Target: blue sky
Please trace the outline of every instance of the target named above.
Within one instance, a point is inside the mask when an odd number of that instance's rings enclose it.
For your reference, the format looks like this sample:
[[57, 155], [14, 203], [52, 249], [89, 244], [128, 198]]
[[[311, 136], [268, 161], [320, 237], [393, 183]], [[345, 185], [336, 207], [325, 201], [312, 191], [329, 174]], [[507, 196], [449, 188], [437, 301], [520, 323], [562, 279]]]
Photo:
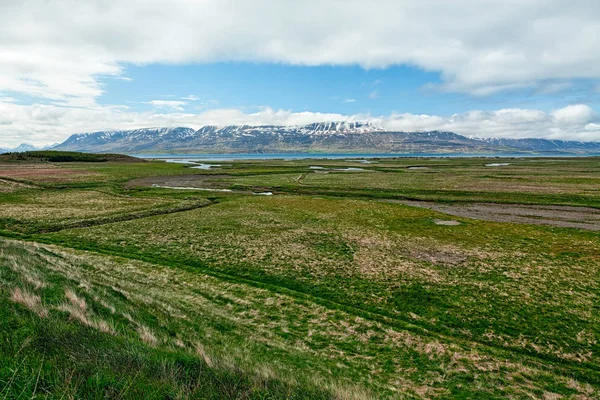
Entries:
[[537, 137], [600, 142], [600, 2], [585, 0], [455, 0], [448, 2], [437, 0], [314, 0], [292, 1], [268, 0], [105, 0], [101, 2], [3, 0], [0, 4], [0, 147], [12, 147], [24, 142], [40, 145], [62, 141], [72, 133], [157, 126], [188, 126], [196, 129], [207, 124], [270, 124], [295, 125], [313, 122], [363, 120], [388, 129], [410, 131], [442, 130], [483, 137]]
[[190, 111], [200, 106], [216, 108], [253, 108], [265, 106], [302, 111], [326, 112], [356, 114], [360, 113], [387, 114], [393, 111], [430, 113], [451, 113], [459, 111], [456, 106], [464, 109], [461, 102], [469, 101], [467, 97], [453, 94], [442, 96], [423, 87], [429, 83], [439, 83], [439, 74], [425, 72], [417, 68], [402, 66], [383, 69], [367, 69], [357, 66], [344, 67], [334, 66], [313, 67], [258, 63], [217, 63], [208, 65], [196, 64], [183, 66], [159, 65], [141, 67], [127, 66], [124, 73], [131, 81], [109, 79], [105, 80], [106, 92], [98, 101], [102, 104], [121, 104], [125, 98], [137, 111], [152, 107], [147, 102], [154, 99], [177, 100], [190, 95], [197, 96], [200, 101], [187, 104]]
[[[187, 102], [178, 106], [187, 112], [196, 112], [207, 109], [232, 108], [252, 111], [265, 106], [286, 110], [351, 114], [385, 115], [395, 113], [450, 115], [475, 109], [489, 111], [504, 108], [532, 108], [548, 111], [583, 102], [597, 108], [599, 96], [589, 94], [586, 89], [595, 85], [589, 80], [575, 81], [557, 91], [546, 92], [529, 88], [517, 89], [483, 96], [444, 91], [438, 87], [442, 82], [439, 72], [428, 72], [413, 66], [395, 66], [384, 68], [368, 69], [358, 66], [323, 66], [313, 67], [276, 64], [237, 62], [233, 63], [195, 64], [181, 66], [173, 65], [125, 66], [122, 77], [103, 79], [105, 93], [98, 98], [98, 103], [104, 105], [125, 104], [135, 111], [157, 110], [150, 102], [156, 100]], [[157, 112], [173, 111], [163, 106]], [[190, 96], [198, 98], [190, 101]]]

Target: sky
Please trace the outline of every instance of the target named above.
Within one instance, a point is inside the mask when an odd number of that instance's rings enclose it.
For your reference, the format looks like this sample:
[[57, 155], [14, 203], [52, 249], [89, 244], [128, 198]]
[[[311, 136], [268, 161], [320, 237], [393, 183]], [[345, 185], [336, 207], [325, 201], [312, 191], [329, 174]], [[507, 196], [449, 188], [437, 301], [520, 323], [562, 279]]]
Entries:
[[89, 0], [1, 0], [0, 5], [0, 147], [13, 147], [25, 142], [39, 146], [64, 141], [70, 134], [101, 130], [169, 126], [200, 127], [204, 125], [261, 124], [299, 125], [325, 121], [367, 121], [390, 130], [417, 131], [441, 130], [482, 137], [532, 137], [600, 142], [600, 2], [596, 0], [291, 0]]

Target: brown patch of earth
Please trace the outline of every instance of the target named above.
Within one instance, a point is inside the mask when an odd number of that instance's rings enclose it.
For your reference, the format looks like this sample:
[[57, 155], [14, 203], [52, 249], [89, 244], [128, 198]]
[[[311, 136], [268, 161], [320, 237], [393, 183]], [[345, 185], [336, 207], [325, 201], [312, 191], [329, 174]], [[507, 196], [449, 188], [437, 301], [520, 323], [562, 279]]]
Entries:
[[594, 231], [600, 231], [600, 209], [581, 207], [545, 205], [502, 204], [490, 203], [446, 204], [422, 201], [394, 200], [391, 202], [396, 202], [411, 206], [424, 208], [455, 216], [480, 220], [555, 226], [560, 227], [584, 229]]
[[39, 181], [50, 181], [63, 180], [68, 177], [98, 175], [95, 173], [58, 167], [46, 164], [43, 165], [29, 164], [23, 165], [4, 165], [0, 166], [0, 177], [3, 177], [15, 179], [31, 179]]
[[419, 251], [412, 251], [411, 256], [417, 259], [431, 263], [435, 265], [450, 265], [455, 266], [460, 265], [467, 261], [468, 257], [465, 253], [459, 250], [439, 249], [419, 249]]
[[436, 225], [451, 226], [458, 226], [462, 224], [458, 221], [454, 220], [446, 220], [434, 219], [433, 221]]

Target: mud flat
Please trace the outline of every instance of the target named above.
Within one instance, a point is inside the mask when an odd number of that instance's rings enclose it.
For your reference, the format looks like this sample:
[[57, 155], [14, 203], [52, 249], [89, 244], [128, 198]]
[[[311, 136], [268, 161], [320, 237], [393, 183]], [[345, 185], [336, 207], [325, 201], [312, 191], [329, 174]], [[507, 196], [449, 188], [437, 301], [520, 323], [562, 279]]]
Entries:
[[210, 175], [193, 175], [173, 176], [151, 177], [136, 179], [129, 181], [126, 185], [127, 188], [142, 187], [148, 187], [177, 190], [203, 191], [232, 193], [245, 194], [250, 194], [264, 196], [271, 196], [274, 192], [262, 190], [264, 188], [257, 188], [257, 190], [233, 190], [228, 188], [229, 183], [221, 181], [219, 179], [231, 177], [229, 175], [219, 174], [214, 174]]
[[446, 204], [432, 202], [408, 201], [393, 201], [408, 205], [429, 209], [455, 216], [480, 220], [542, 225], [546, 225], [569, 228], [576, 228], [596, 231], [600, 231], [600, 210], [594, 208], [548, 205], [499, 204], [493, 203]]
[[219, 179], [230, 177], [230, 176], [222, 174], [207, 174], [205, 175], [196, 174], [192, 175], [170, 176], [160, 176], [141, 178], [129, 181], [126, 185], [127, 188], [150, 186], [152, 187], [175, 188], [190, 188], [194, 189], [203, 188], [220, 189], [227, 188], [228, 184], [222, 182], [218, 182]]
[[232, 192], [232, 190], [228, 189], [203, 188], [195, 187], [188, 187], [168, 186], [162, 186], [154, 184], [153, 183], [152, 187], [168, 189], [181, 190], [193, 190], [204, 191], [225, 192]]

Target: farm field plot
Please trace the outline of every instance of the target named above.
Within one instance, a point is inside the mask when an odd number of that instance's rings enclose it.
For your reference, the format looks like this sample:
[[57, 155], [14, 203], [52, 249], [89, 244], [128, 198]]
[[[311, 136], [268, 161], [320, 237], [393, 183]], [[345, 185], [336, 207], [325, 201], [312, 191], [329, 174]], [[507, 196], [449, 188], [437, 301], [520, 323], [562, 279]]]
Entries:
[[167, 212], [192, 206], [195, 202], [173, 200], [162, 198], [133, 198], [115, 194], [92, 190], [68, 190], [52, 191], [36, 189], [3, 195], [0, 199], [0, 229], [24, 233], [30, 233], [47, 230], [57, 230], [71, 226], [86, 225], [86, 221], [90, 224], [113, 221], [123, 217], [141, 215], [145, 212], [150, 214]]
[[[154, 162], [57, 163], [53, 168], [79, 171], [90, 179], [34, 182], [5, 177], [7, 189], [0, 192], [0, 237], [0, 252], [1, 314], [11, 338], [0, 347], [0, 391], [32, 397], [39, 387], [57, 397], [87, 397], [103, 388], [119, 398], [432, 398], [598, 398], [600, 394], [600, 233], [594, 229], [600, 207], [599, 159], [431, 159], [232, 161], [207, 170], [193, 169], [194, 164]], [[126, 374], [122, 380], [110, 372], [114, 367]], [[504, 217], [483, 218], [494, 213]]]

